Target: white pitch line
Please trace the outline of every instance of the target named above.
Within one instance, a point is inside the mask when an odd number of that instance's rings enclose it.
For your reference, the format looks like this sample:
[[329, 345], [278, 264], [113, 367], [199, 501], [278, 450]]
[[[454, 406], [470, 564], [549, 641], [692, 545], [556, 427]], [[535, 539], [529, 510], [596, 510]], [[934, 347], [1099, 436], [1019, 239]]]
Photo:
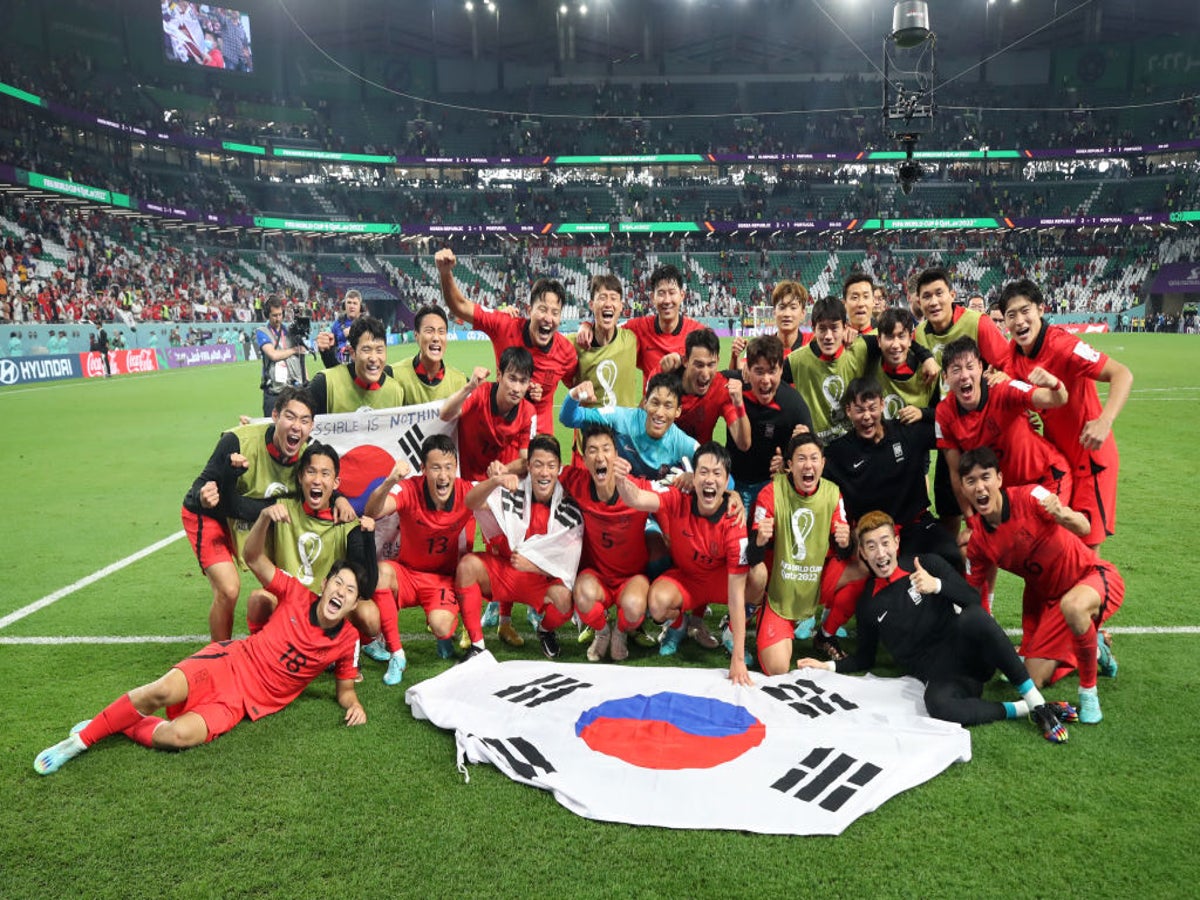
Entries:
[[[197, 634], [193, 635], [140, 635], [118, 636], [109, 635], [91, 636], [0, 636], [0, 646], [101, 645], [172, 644], [192, 644], [201, 645], [209, 643], [212, 638], [208, 635]], [[431, 642], [435, 640], [434, 636], [427, 632], [410, 634], [402, 634], [401, 639], [404, 644]]]
[[113, 573], [128, 566], [184, 537], [186, 532], [180, 530], [167, 537], [99, 570], [81, 579], [5, 616], [0, 619], [0, 630]]
[[[204, 644], [210, 641], [209, 635], [86, 636], [0, 636], [0, 646], [104, 645], [165, 644]], [[1200, 625], [1194, 626], [1129, 626], [1106, 628], [1109, 633], [1119, 636], [1124, 635], [1200, 635]], [[431, 642], [436, 639], [427, 632], [401, 635], [404, 644]], [[1020, 636], [1020, 629], [1005, 629], [1009, 636]]]

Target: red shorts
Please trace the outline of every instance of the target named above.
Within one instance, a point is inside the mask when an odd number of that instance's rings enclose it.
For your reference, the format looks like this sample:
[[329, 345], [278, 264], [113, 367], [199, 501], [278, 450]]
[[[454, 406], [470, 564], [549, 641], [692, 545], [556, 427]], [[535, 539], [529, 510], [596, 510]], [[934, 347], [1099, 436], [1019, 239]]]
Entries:
[[173, 667], [183, 673], [188, 683], [188, 695], [184, 702], [167, 707], [167, 718], [173, 720], [185, 713], [195, 713], [204, 720], [207, 730], [206, 743], [231, 730], [246, 716], [243, 700], [229, 660], [227, 642], [213, 642]]
[[646, 578], [641, 574], [633, 575], [621, 579], [615, 582], [608, 581], [595, 569], [588, 568], [579, 572], [576, 583], [585, 575], [591, 575], [600, 586], [603, 593], [600, 602], [603, 609], [607, 610], [616, 605], [622, 593], [634, 578]]
[[1093, 547], [1098, 546], [1109, 536], [1115, 533], [1115, 520], [1118, 467], [1115, 460], [1110, 466], [1093, 466], [1090, 455], [1082, 466], [1075, 469], [1074, 482], [1070, 503], [1072, 509], [1087, 516], [1091, 525], [1091, 532], [1083, 539], [1086, 544]]
[[[1049, 603], [1027, 596], [1023, 603], [1021, 655], [1026, 658], [1058, 660], [1067, 667], [1063, 674], [1077, 666], [1075, 637], [1061, 613], [1058, 597]], [[1078, 583], [1089, 586], [1099, 594], [1101, 601], [1097, 624], [1105, 622], [1122, 605], [1125, 589], [1123, 578], [1115, 567], [1107, 561], [1103, 561]]]
[[757, 617], [757, 626], [756, 649], [760, 666], [762, 670], [762, 654], [765, 649], [783, 640], [793, 640], [797, 621], [784, 618], [772, 609], [769, 602], [765, 600], [759, 606]]
[[421, 606], [427, 614], [435, 610], [445, 610], [457, 615], [459, 608], [454, 589], [454, 580], [452, 576], [413, 570], [404, 567], [394, 560], [387, 560], [380, 563], [391, 567], [396, 575], [398, 605], [400, 609]]
[[562, 585], [561, 580], [536, 573], [521, 572], [514, 568], [510, 562], [496, 555], [490, 553], [478, 555], [487, 571], [491, 587], [491, 600], [503, 603], [524, 603], [539, 614], [546, 607], [546, 590], [555, 585]]
[[210, 566], [224, 562], [234, 562], [235, 557], [234, 544], [226, 522], [207, 516], [199, 515], [181, 507], [181, 517], [184, 529], [202, 570], [207, 570]]
[[729, 589], [727, 576], [723, 574], [714, 578], [700, 579], [687, 577], [679, 568], [671, 567], [653, 582], [668, 581], [678, 589], [682, 598], [682, 612], [687, 613], [703, 609], [710, 603], [726, 603]]

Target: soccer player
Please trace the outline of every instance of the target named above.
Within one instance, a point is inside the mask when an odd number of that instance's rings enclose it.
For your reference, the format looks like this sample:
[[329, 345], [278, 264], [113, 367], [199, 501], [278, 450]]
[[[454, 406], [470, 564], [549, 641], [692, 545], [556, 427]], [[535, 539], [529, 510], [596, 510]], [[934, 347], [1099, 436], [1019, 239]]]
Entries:
[[627, 477], [617, 476], [621, 499], [632, 508], [659, 515], [669, 537], [672, 567], [651, 583], [648, 595], [648, 614], [659, 624], [671, 623], [663, 636], [660, 652], [668, 656], [676, 651], [686, 629], [684, 615], [718, 597], [726, 598], [734, 644], [728, 677], [736, 684], [752, 685], [745, 662], [745, 594], [747, 565], [746, 556], [747, 543], [745, 527], [726, 514], [730, 495], [726, 490], [729, 474], [729, 454], [721, 445], [710, 442], [699, 447], [691, 459], [694, 472], [693, 495], [672, 487], [664, 493], [641, 489]]
[[387, 361], [386, 328], [380, 320], [370, 316], [361, 316], [354, 321], [350, 328], [347, 340], [351, 355], [349, 361], [343, 365], [336, 365], [316, 374], [309, 383], [309, 392], [313, 399], [315, 414], [355, 412], [364, 409], [383, 409], [405, 405], [404, 391], [392, 376]]
[[[241, 585], [236, 559], [251, 523], [265, 505], [262, 501], [292, 492], [295, 488], [295, 466], [307, 444], [313, 425], [312, 401], [305, 390], [285, 386], [276, 397], [271, 424], [243, 425], [224, 432], [205, 466], [185, 496], [181, 511], [182, 523], [201, 568], [210, 583], [213, 595], [209, 616], [210, 635], [214, 641], [228, 640], [232, 637], [233, 617]], [[250, 506], [242, 501], [261, 501]]]
[[[582, 428], [583, 466], [565, 467], [560, 475], [560, 482], [582, 512], [584, 525], [581, 567], [572, 592], [575, 609], [581, 621], [596, 633], [587, 651], [588, 660], [599, 661], [607, 653], [615, 663], [628, 659], [628, 636], [639, 632], [646, 616], [649, 581], [645, 573], [649, 561], [644, 532], [649, 514], [631, 508], [622, 501], [617, 489], [618, 477], [630, 478], [639, 489], [651, 489], [650, 483], [629, 474], [631, 465], [618, 455], [616, 434], [609, 425], [591, 423]], [[609, 626], [607, 612], [615, 604], [618, 608], [616, 624]]]
[[488, 335], [492, 342], [496, 360], [496, 371], [503, 371], [500, 360], [503, 350], [513, 346], [523, 346], [533, 355], [534, 366], [529, 398], [534, 404], [536, 414], [535, 427], [537, 433], [554, 434], [553, 408], [554, 395], [560, 383], [572, 384], [576, 379], [578, 370], [577, 349], [558, 331], [566, 293], [561, 283], [551, 279], [540, 278], [531, 286], [528, 318], [520, 318], [494, 311], [468, 300], [461, 292], [453, 276], [456, 257], [452, 250], [445, 248], [435, 254], [443, 297], [452, 313]]
[[[782, 344], [784, 358], [808, 342], [812, 336], [811, 332], [803, 332], [801, 328], [806, 310], [810, 302], [810, 295], [804, 285], [796, 281], [784, 280], [776, 284], [772, 292], [772, 301], [777, 336]], [[747, 339], [739, 336], [733, 339], [730, 368], [736, 370], [741, 368], [741, 356], [749, 343]]]
[[[487, 478], [489, 465], [497, 460], [518, 476], [524, 474], [530, 439], [534, 432], [534, 406], [526, 398], [533, 374], [534, 359], [524, 347], [510, 346], [500, 356], [500, 371], [496, 383], [486, 383], [487, 370], [477, 366], [468, 382], [444, 402], [439, 418], [448, 422], [458, 419], [460, 453], [459, 463], [460, 475], [473, 483]], [[476, 390], [485, 383], [488, 389]]]
[[[255, 346], [261, 360], [261, 374], [260, 385], [263, 395], [263, 417], [270, 417], [276, 400], [284, 387], [303, 387], [307, 382], [305, 363], [306, 349], [303, 344], [292, 340], [283, 324], [283, 302], [274, 294], [267, 299], [266, 308], [268, 318], [266, 327], [255, 330]], [[103, 358], [107, 360], [106, 350]]]
[[685, 341], [685, 351], [682, 372], [681, 414], [674, 424], [702, 444], [711, 440], [718, 418], [724, 418], [730, 440], [741, 452], [749, 451], [751, 444], [751, 430], [743, 399], [741, 379], [729, 379], [718, 371], [720, 351], [719, 338], [710, 328], [704, 328], [689, 333]]
[[634, 334], [638, 345], [637, 364], [647, 384], [656, 373], [676, 369], [681, 365], [685, 351], [685, 341], [688, 334], [704, 327], [701, 323], [682, 314], [687, 296], [684, 278], [679, 269], [671, 264], [661, 264], [652, 271], [649, 280], [651, 300], [656, 313], [629, 319], [623, 326]]
[[745, 370], [728, 370], [724, 374], [732, 384], [744, 377], [748, 379], [749, 390], [742, 390], [751, 435], [750, 446], [745, 449], [727, 437], [726, 446], [731, 456], [731, 469], [735, 486], [747, 510], [751, 508], [760, 490], [783, 466], [782, 448], [798, 431], [812, 431], [813, 423], [808, 406], [795, 389], [782, 382], [785, 346], [777, 335], [764, 335], [753, 339], [746, 347]]
[[[940, 556], [901, 560], [895, 526], [888, 514], [872, 510], [861, 517], [856, 530], [859, 554], [873, 573], [857, 606], [858, 640], [855, 652], [839, 660], [800, 659], [797, 668], [824, 668], [844, 674], [870, 669], [875, 664], [878, 646], [882, 644], [899, 665], [925, 683], [924, 701], [930, 716], [968, 726], [1028, 715], [1051, 743], [1065, 743], [1069, 737], [1063, 721], [1075, 721], [1075, 711], [1066, 703], [1047, 703], [1000, 626], [980, 607], [979, 596]], [[998, 668], [1021, 695], [1021, 701], [1002, 703], [982, 700], [983, 686]]]
[[842, 289], [842, 299], [846, 310], [848, 326], [860, 335], [873, 334], [872, 315], [874, 308], [874, 299], [875, 287], [872, 277], [862, 272], [852, 272], [844, 281]]
[[876, 334], [880, 349], [879, 365], [867, 373], [878, 381], [883, 391], [883, 414], [886, 419], [896, 419], [908, 425], [923, 420], [932, 423], [939, 394], [938, 378], [924, 379], [920, 370], [923, 364], [922, 355], [913, 348], [914, 322], [909, 313], [902, 308], [887, 308], [876, 319]]
[[363, 649], [370, 658], [387, 662], [384, 684], [400, 684], [407, 664], [398, 627], [398, 609], [421, 605], [437, 642], [437, 654], [446, 660], [454, 654], [452, 637], [456, 629], [459, 609], [454, 590], [454, 575], [460, 555], [467, 550], [464, 530], [473, 517], [464, 500], [472, 485], [467, 480], [455, 476], [459, 458], [453, 440], [445, 433], [427, 436], [421, 447], [422, 473], [408, 478], [410, 467], [404, 458], [398, 460], [387, 478], [372, 492], [365, 506], [364, 514], [376, 519], [399, 512], [400, 547], [398, 559], [381, 561], [380, 569], [391, 569], [397, 586], [393, 604], [385, 601], [377, 594], [382, 635]]
[[[937, 447], [945, 454], [963, 515], [969, 516], [972, 510], [957, 473], [958, 461], [964, 452], [985, 446], [993, 448], [1001, 462], [1002, 472], [1011, 485], [1040, 484], [1061, 497], [1070, 500], [1072, 486], [1071, 469], [1062, 453], [1034, 430], [1026, 412], [1062, 406], [1068, 399], [1066, 388], [1062, 381], [1039, 367], [1028, 372], [1029, 381], [1005, 380], [989, 386], [983, 376], [983, 367], [978, 348], [972, 338], [964, 337], [951, 342], [943, 350], [949, 394], [939, 402], [936, 411]], [[960, 543], [970, 536], [963, 534]]]
[[[1047, 369], [1063, 380], [1070, 398], [1066, 405], [1043, 412], [1044, 436], [1061, 451], [1073, 468], [1074, 484], [1068, 505], [1088, 517], [1091, 527], [1084, 543], [1096, 548], [1114, 532], [1119, 455], [1111, 428], [1130, 395], [1133, 379], [1131, 370], [1064, 330], [1044, 322], [1044, 299], [1037, 285], [1026, 279], [1006, 284], [999, 302], [1012, 337], [1011, 354], [1004, 369], [1017, 378], [1028, 378], [1035, 368]], [[1097, 381], [1111, 384], [1107, 400], [1101, 406], [1095, 385]]]
[[[786, 467], [757, 494], [751, 521], [751, 537], [747, 558], [751, 565], [747, 588], [748, 601], [755, 604], [765, 591], [767, 600], [759, 607], [757, 630], [757, 654], [763, 673], [771, 675], [787, 673], [791, 665], [792, 640], [798, 624], [813, 618], [831, 600], [836, 581], [847, 569], [844, 565], [831, 575], [827, 562], [837, 553], [844, 558], [850, 547], [850, 531], [838, 485], [822, 478], [825, 463], [822, 445], [813, 434], [805, 432], [792, 437], [787, 446]], [[814, 648], [835, 659], [845, 656], [836, 638], [836, 628], [824, 623], [815, 631]]]
[[520, 479], [510, 472], [497, 472], [473, 487], [466, 497], [466, 505], [475, 512], [488, 552], [462, 555], [456, 568], [455, 583], [463, 623], [471, 642], [464, 660], [485, 650], [481, 615], [484, 595], [504, 605], [522, 601], [543, 616], [536, 634], [546, 658], [558, 658], [560, 650], [555, 630], [571, 618], [573, 586], [582, 547], [583, 518], [578, 507], [557, 481], [561, 467], [561, 447], [553, 435], [537, 435], [529, 444], [528, 476]]
[[590, 341], [588, 347], [581, 349], [577, 344], [579, 381], [589, 381], [599, 386], [597, 403], [607, 409], [637, 406], [641, 399], [644, 382], [638, 370], [638, 341], [633, 331], [619, 326], [625, 307], [620, 279], [612, 274], [597, 274], [590, 281], [590, 304], [593, 320], [590, 324]]
[[962, 337], [970, 337], [979, 347], [980, 357], [986, 364], [999, 367], [1008, 357], [1007, 341], [991, 321], [979, 311], [965, 309], [954, 304], [956, 294], [952, 287], [949, 272], [940, 266], [921, 271], [916, 280], [916, 294], [924, 321], [919, 324], [915, 333], [915, 341], [930, 350], [944, 370], [943, 350], [948, 344]]
[[806, 348], [788, 355], [786, 378], [796, 389], [808, 407], [816, 435], [826, 442], [846, 432], [839, 406], [845, 386], [849, 381], [864, 374], [878, 356], [878, 344], [857, 339], [848, 347], [845, 343], [847, 320], [846, 307], [840, 299], [831, 297], [817, 301], [812, 308], [813, 338]]
[[[171, 750], [190, 748], [217, 738], [247, 717], [254, 721], [284, 708], [332, 663], [337, 681], [336, 695], [346, 726], [363, 725], [368, 718], [355, 693], [357, 634], [345, 621], [355, 608], [362, 571], [355, 564], [342, 560], [334, 561], [318, 597], [268, 559], [263, 552], [266, 534], [280, 507], [268, 507], [261, 512], [250, 531], [245, 548], [245, 562], [265, 588], [279, 599], [282, 614], [272, 616], [261, 631], [243, 640], [214, 642], [178, 664], [157, 680], [122, 695], [93, 718], [77, 725], [66, 739], [39, 753], [34, 762], [35, 772], [48, 776], [103, 738], [120, 733], [148, 748]], [[159, 708], [166, 708], [167, 719], [150, 715]]]
[[589, 423], [609, 424], [616, 431], [619, 454], [631, 463], [633, 475], [651, 480], [664, 478], [681, 466], [699, 444], [675, 425], [681, 410], [681, 380], [676, 372], [660, 372], [649, 380], [641, 406], [634, 409], [618, 407], [612, 410], [584, 405], [597, 399], [592, 382], [582, 382], [569, 391], [560, 411], [560, 421], [570, 428], [580, 428]]
[[354, 344], [349, 338], [349, 330], [360, 315], [366, 315], [361, 294], [356, 288], [347, 291], [343, 299], [343, 312], [332, 322], [330, 330], [319, 332], [316, 338], [316, 347], [326, 368], [332, 368], [340, 363], [345, 364], [352, 361]]
[[1037, 484], [1005, 489], [998, 459], [989, 447], [963, 454], [957, 469], [976, 516], [968, 521], [971, 537], [966, 549], [970, 584], [978, 589], [993, 579], [998, 568], [1006, 569], [1024, 579], [1021, 654], [1032, 679], [1040, 687], [1079, 669], [1079, 715], [1082, 722], [1093, 725], [1102, 719], [1096, 684], [1098, 671], [1114, 677], [1118, 669], [1107, 639], [1100, 639], [1097, 629], [1121, 606], [1126, 585], [1114, 565], [1101, 559], [1080, 539], [1091, 532], [1091, 524], [1085, 515], [1062, 504], [1058, 497]]
[[849, 415], [853, 430], [830, 444], [826, 450], [825, 477], [840, 486], [851, 527], [866, 513], [875, 510], [885, 512], [896, 522], [903, 556], [939, 555], [958, 571], [963, 572], [963, 559], [953, 537], [939, 525], [930, 512], [927, 485], [928, 453], [936, 444], [934, 424], [922, 420], [909, 424], [884, 418], [884, 403], [880, 386], [871, 377], [851, 381], [843, 399], [843, 407]]
[[426, 305], [417, 310], [414, 317], [414, 332], [419, 351], [409, 361], [400, 363], [395, 367], [394, 376], [404, 392], [404, 404], [411, 405], [446, 399], [462, 387], [467, 382], [467, 376], [461, 371], [445, 364], [444, 357], [448, 336], [448, 319], [444, 309], [434, 305]]
[[[360, 599], [351, 621], [367, 636], [378, 633], [378, 614], [372, 599], [378, 578], [375, 546], [372, 534], [375, 525], [369, 518], [339, 522], [334, 516], [332, 505], [339, 482], [340, 458], [333, 447], [313, 442], [307, 447], [297, 463], [299, 497], [281, 499], [272, 514], [273, 523], [268, 556], [274, 564], [290, 574], [307, 589], [325, 579], [335, 559], [345, 559], [358, 565], [363, 571], [358, 583]], [[247, 624], [251, 635], [261, 629], [277, 606], [279, 597], [260, 587], [252, 592], [247, 603]]]

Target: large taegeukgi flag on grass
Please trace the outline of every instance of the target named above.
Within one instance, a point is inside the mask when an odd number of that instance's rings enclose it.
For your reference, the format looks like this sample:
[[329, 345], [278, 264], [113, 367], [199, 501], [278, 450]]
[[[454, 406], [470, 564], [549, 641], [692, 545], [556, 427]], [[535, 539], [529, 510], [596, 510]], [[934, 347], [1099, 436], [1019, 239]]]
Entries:
[[488, 652], [408, 689], [406, 699], [416, 717], [455, 732], [459, 766], [466, 775], [465, 762], [492, 764], [513, 780], [551, 791], [561, 805], [591, 819], [676, 828], [722, 829], [785, 834], [839, 834], [858, 817], [874, 810], [890, 798], [971, 757], [969, 733], [961, 726], [929, 718], [922, 703], [922, 685], [912, 678], [849, 677], [822, 670], [801, 670], [769, 678], [756, 675], [754, 688], [734, 687], [723, 670], [615, 666], [522, 661], [498, 663]]

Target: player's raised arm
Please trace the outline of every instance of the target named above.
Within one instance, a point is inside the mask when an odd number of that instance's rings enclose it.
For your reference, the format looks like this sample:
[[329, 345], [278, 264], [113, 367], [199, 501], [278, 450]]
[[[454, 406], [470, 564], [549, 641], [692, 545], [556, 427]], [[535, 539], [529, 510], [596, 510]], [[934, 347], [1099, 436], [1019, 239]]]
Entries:
[[473, 511], [481, 509], [486, 505], [487, 499], [497, 487], [501, 487], [511, 492], [516, 491], [519, 485], [519, 477], [515, 474], [505, 471], [498, 471], [488, 478], [474, 485], [467, 493], [465, 497], [465, 505]]
[[1080, 537], [1086, 538], [1091, 533], [1091, 522], [1085, 515], [1063, 504], [1057, 495], [1045, 489], [1035, 489], [1033, 495], [1047, 515], [1060, 525]]
[[639, 488], [637, 484], [627, 477], [627, 471], [622, 471], [618, 468], [616, 481], [618, 492], [623, 502], [630, 507], [638, 511], [654, 513], [660, 511], [660, 498], [655, 492]]
[[1067, 390], [1063, 381], [1039, 366], [1028, 373], [1027, 380], [1035, 388], [1030, 397], [1031, 402], [1036, 409], [1050, 409], [1065, 405], [1069, 399]]
[[391, 514], [396, 511], [396, 501], [391, 495], [392, 489], [411, 472], [411, 467], [405, 458], [398, 459], [388, 477], [375, 488], [364, 506], [364, 515], [377, 519]]
[[465, 385], [445, 400], [439, 414], [441, 420], [448, 422], [458, 418], [467, 399], [481, 384], [485, 382], [489, 374], [489, 370], [484, 367], [475, 367], [471, 376]]
[[434, 261], [439, 273], [441, 292], [447, 306], [454, 316], [473, 325], [475, 304], [464, 296], [459, 288], [453, 275], [453, 270], [456, 264], [456, 257], [453, 251], [448, 248], [444, 248], [435, 254]]
[[276, 573], [276, 565], [265, 555], [265, 545], [266, 535], [273, 523], [291, 521], [286, 507], [279, 502], [262, 510], [250, 530], [243, 552], [243, 557], [246, 564], [264, 587], [270, 584]]

